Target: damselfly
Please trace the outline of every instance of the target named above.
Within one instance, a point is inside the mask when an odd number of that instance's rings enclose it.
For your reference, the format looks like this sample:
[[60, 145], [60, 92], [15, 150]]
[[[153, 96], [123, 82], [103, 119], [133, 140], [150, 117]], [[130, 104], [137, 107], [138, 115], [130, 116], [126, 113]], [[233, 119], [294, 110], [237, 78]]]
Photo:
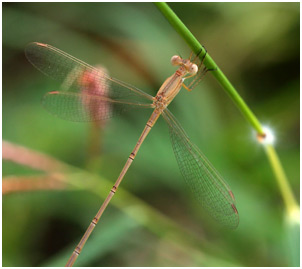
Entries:
[[[199, 67], [190, 59], [183, 59], [179, 56], [173, 56], [171, 60], [172, 65], [179, 67], [174, 74], [166, 79], [154, 97], [126, 83], [108, 76], [106, 72], [93, 67], [78, 59], [52, 46], [40, 43], [32, 43], [27, 46], [25, 53], [28, 59], [35, 67], [45, 74], [61, 82], [64, 90], [49, 92], [43, 98], [43, 105], [50, 112], [64, 119], [75, 121], [102, 121], [122, 112], [127, 108], [136, 107], [154, 109], [143, 131], [113, 187], [69, 259], [66, 266], [72, 266], [80, 253], [84, 245], [111, 199], [117, 190], [128, 169], [136, 156], [138, 151], [144, 140], [161, 114], [169, 126], [171, 140], [176, 158], [182, 174], [189, 187], [203, 207], [218, 221], [229, 228], [237, 228], [239, 220], [238, 213], [236, 208], [234, 195], [227, 184], [198, 148], [192, 143], [179, 123], [167, 107], [179, 92], [183, 85], [188, 91], [197, 85], [207, 70]], [[184, 85], [184, 80], [191, 77], [195, 77], [188, 86]]]

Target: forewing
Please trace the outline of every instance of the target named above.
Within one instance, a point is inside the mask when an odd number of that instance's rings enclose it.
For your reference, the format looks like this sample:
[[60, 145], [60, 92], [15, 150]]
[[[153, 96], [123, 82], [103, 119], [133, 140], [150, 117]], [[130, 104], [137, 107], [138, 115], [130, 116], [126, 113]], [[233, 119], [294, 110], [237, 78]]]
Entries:
[[169, 126], [171, 140], [174, 152], [181, 172], [187, 184], [197, 199], [201, 204], [217, 221], [226, 226], [233, 229], [237, 227], [239, 222], [238, 212], [235, 205], [235, 198], [229, 187], [216, 170], [198, 148], [198, 147], [191, 142], [185, 132], [171, 112], [167, 108], [162, 114]]
[[109, 77], [105, 68], [101, 67], [97, 68], [93, 67], [78, 59], [58, 49], [46, 44], [38, 43], [31, 43], [25, 48], [25, 53], [28, 59], [38, 70], [61, 83], [61, 91], [56, 91], [46, 94], [43, 99], [43, 104], [48, 111], [64, 119], [75, 121], [97, 121], [110, 118], [112, 116], [130, 108], [135, 108], [152, 107], [153, 100], [151, 96], [136, 88], [116, 79]]

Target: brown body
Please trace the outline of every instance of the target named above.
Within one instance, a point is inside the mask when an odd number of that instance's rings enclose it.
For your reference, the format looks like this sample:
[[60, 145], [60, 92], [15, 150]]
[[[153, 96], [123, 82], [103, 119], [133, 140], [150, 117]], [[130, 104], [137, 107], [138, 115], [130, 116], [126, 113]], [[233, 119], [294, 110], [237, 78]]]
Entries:
[[90, 235], [100, 218], [119, 186], [126, 173], [133, 161], [141, 145], [155, 123], [161, 114], [179, 92], [183, 84], [185, 77], [188, 73], [192, 76], [196, 74], [198, 70], [197, 66], [188, 60], [183, 60], [178, 56], [173, 56], [171, 60], [172, 64], [180, 66], [174, 74], [168, 78], [167, 78], [158, 91], [156, 96], [153, 98], [153, 102], [154, 110], [145, 126], [145, 127], [135, 146], [115, 183], [101, 207], [96, 215], [91, 222], [88, 228], [77, 246], [73, 252], [66, 265], [67, 266], [71, 266], [73, 265]]

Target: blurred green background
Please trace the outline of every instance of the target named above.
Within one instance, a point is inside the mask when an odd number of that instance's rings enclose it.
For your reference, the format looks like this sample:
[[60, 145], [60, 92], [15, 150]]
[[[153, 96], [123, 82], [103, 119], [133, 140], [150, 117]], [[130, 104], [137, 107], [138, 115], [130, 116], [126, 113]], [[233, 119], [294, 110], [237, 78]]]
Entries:
[[[169, 235], [166, 229], [153, 229], [162, 226], [155, 218], [145, 224], [129, 216], [128, 211], [136, 209], [128, 207], [124, 196], [118, 192], [114, 199], [122, 206], [110, 205], [76, 263], [80, 266], [290, 266], [296, 264], [299, 257], [293, 258], [284, 226], [284, 204], [264, 151], [254, 138], [254, 132], [228, 97], [209, 73], [202, 83], [190, 93], [183, 90], [170, 106], [170, 110], [175, 114], [193, 142], [198, 146], [227, 181], [235, 195], [240, 218], [239, 228], [231, 232], [216, 224], [199, 205], [186, 186], [179, 171], [169, 139], [168, 128], [161, 118], [155, 126], [140, 151], [120, 188], [139, 198], [137, 205], [144, 207], [145, 203], [152, 207], [159, 216], [163, 215], [180, 228]], [[151, 111], [137, 113], [134, 111], [108, 121], [98, 141], [101, 145], [100, 156], [92, 158], [89, 152], [91, 125], [87, 123], [75, 123], [62, 120], [47, 113], [40, 104], [41, 97], [48, 91], [59, 90], [59, 84], [40, 73], [24, 57], [24, 48], [29, 42], [36, 41], [50, 44], [92, 65], [103, 64], [111, 75], [154, 95], [163, 81], [176, 70], [169, 62], [172, 55], [179, 54], [186, 58], [191, 51], [152, 3], [3, 3], [3, 139], [45, 153], [71, 165], [82, 169], [114, 182], [136, 142]], [[277, 139], [276, 147], [297, 199], [299, 199], [299, 120], [299, 61], [300, 3], [169, 3], [171, 7], [208, 51], [259, 119], [274, 130]], [[4, 266], [63, 266], [104, 199], [84, 189], [73, 190], [21, 192], [3, 196], [2, 254]], [[38, 172], [3, 160], [3, 176], [36, 174]], [[191, 235], [192, 241], [183, 235], [187, 232]], [[133, 215], [143, 218], [143, 211]], [[83, 183], [89, 183], [89, 178], [83, 178]]]

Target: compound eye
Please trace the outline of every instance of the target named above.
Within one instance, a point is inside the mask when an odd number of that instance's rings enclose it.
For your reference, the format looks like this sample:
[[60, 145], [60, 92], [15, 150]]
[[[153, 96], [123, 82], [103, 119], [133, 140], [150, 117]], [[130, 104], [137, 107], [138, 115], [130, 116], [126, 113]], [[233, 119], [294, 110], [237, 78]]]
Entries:
[[180, 56], [176, 55], [171, 58], [171, 63], [173, 66], [177, 66], [182, 64], [182, 58]]
[[192, 75], [197, 73], [198, 71], [198, 66], [195, 64], [191, 64], [188, 70], [189, 73], [192, 74]]

